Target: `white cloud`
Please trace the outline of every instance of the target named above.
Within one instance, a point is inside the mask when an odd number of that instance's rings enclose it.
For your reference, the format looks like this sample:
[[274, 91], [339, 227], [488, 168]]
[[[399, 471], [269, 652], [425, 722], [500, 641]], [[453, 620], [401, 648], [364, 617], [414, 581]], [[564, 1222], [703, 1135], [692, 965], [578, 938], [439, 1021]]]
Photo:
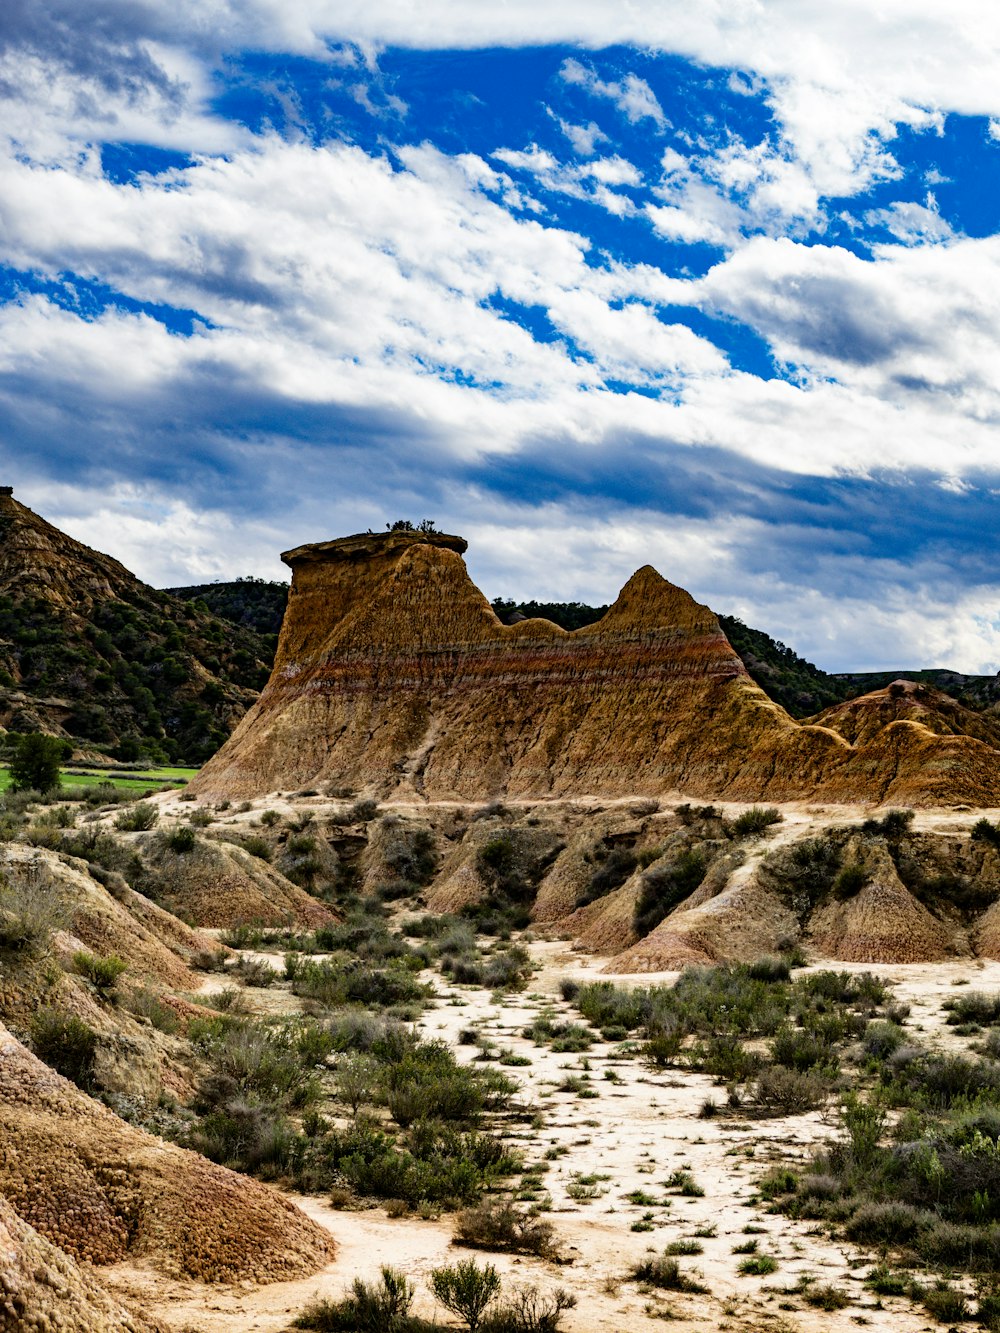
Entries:
[[668, 123], [658, 100], [647, 82], [630, 72], [621, 81], [603, 81], [593, 69], [572, 58], [564, 61], [560, 73], [565, 82], [581, 87], [593, 96], [610, 100], [631, 124], [636, 124], [649, 119], [661, 130], [665, 129]]
[[596, 152], [599, 145], [610, 142], [609, 138], [593, 120], [584, 125], [568, 122], [557, 115], [548, 107], [549, 113], [556, 121], [561, 131], [568, 140], [576, 153], [581, 156], [591, 156]]
[[883, 226], [899, 241], [906, 245], [917, 245], [952, 240], [955, 235], [953, 228], [940, 214], [933, 196], [929, 194], [927, 205], [921, 205], [914, 202], [895, 202], [885, 208], [866, 211], [865, 220], [869, 226]]

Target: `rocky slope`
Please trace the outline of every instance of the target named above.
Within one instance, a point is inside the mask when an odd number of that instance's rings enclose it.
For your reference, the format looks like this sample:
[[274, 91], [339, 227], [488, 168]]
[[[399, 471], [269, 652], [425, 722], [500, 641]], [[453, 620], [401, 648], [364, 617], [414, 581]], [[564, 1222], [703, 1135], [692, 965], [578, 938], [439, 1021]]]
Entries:
[[269, 647], [258, 635], [143, 584], [117, 561], [70, 538], [9, 495], [0, 492], [0, 726], [19, 732], [43, 730], [70, 737], [88, 749], [101, 748], [125, 760], [145, 754], [200, 763], [226, 738], [266, 678]]
[[712, 613], [647, 566], [635, 573], [602, 620], [569, 633], [542, 619], [503, 625], [465, 571], [461, 537], [392, 531], [297, 548], [282, 557], [293, 571], [292, 588], [272, 676], [261, 698], [193, 785], [201, 794], [241, 797], [324, 782], [375, 794], [440, 799], [685, 793], [705, 798], [992, 804], [1000, 787], [1000, 752], [990, 740], [955, 731], [952, 723], [928, 726], [935, 704], [887, 718], [851, 739], [822, 714], [811, 724], [799, 725], [755, 684]]

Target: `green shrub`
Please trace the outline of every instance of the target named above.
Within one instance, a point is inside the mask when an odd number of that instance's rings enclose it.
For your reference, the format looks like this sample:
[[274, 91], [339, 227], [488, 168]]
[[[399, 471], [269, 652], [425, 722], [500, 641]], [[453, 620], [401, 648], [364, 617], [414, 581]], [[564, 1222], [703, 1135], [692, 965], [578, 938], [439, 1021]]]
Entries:
[[681, 1272], [678, 1259], [665, 1253], [658, 1256], [647, 1257], [634, 1264], [628, 1275], [631, 1280], [664, 1290], [695, 1293], [705, 1293], [708, 1289]]
[[844, 1289], [830, 1284], [813, 1285], [806, 1286], [802, 1294], [807, 1304], [825, 1311], [831, 1312], [846, 1308], [851, 1304], [852, 1298]]
[[880, 836], [891, 842], [898, 841], [909, 832], [914, 818], [914, 811], [895, 809], [889, 811], [881, 820], [873, 819], [865, 820], [861, 827], [862, 833], [872, 836]]
[[102, 958], [85, 951], [77, 951], [73, 956], [73, 963], [77, 972], [91, 982], [101, 997], [106, 999], [111, 996], [121, 975], [127, 970], [128, 964], [118, 956], [112, 955]]
[[480, 1267], [474, 1260], [463, 1260], [454, 1265], [441, 1267], [432, 1271], [430, 1284], [435, 1297], [451, 1312], [463, 1320], [471, 1333], [477, 1333], [487, 1309], [499, 1296], [501, 1284], [496, 1268], [489, 1264]]
[[923, 1302], [926, 1309], [934, 1318], [943, 1323], [952, 1323], [964, 1321], [969, 1318], [968, 1304], [964, 1293], [944, 1282], [937, 1282], [935, 1286], [924, 1293]]
[[737, 838], [741, 838], [760, 834], [769, 827], [783, 820], [783, 814], [775, 807], [762, 807], [756, 806], [743, 811], [732, 823], [732, 832]]
[[115, 828], [121, 831], [131, 832], [146, 831], [154, 827], [158, 820], [159, 814], [157, 807], [150, 802], [140, 802], [130, 808], [119, 813], [114, 822]]
[[282, 816], [278, 811], [271, 809], [263, 811], [260, 817], [260, 822], [264, 827], [271, 828], [276, 826], [282, 822]]
[[637, 934], [643, 937], [649, 933], [700, 886], [706, 873], [707, 861], [703, 851], [689, 849], [670, 859], [656, 863], [643, 873], [633, 916], [633, 925]]
[[51, 1008], [42, 1010], [33, 1017], [30, 1027], [31, 1045], [38, 1058], [85, 1090], [91, 1089], [98, 1043], [97, 1033], [88, 1025], [74, 1015]]
[[247, 835], [239, 840], [239, 845], [250, 855], [267, 862], [271, 861], [273, 854], [273, 850], [270, 843], [265, 838], [255, 835]]
[[990, 822], [987, 818], [983, 817], [974, 824], [970, 835], [973, 840], [984, 841], [994, 846], [1000, 846], [1000, 827]]
[[495, 1201], [490, 1200], [460, 1212], [455, 1220], [454, 1243], [475, 1248], [514, 1253], [531, 1254], [550, 1259], [558, 1254], [553, 1225], [533, 1211], [520, 1208], [509, 1200]]
[[784, 982], [789, 980], [791, 973], [791, 964], [787, 958], [767, 955], [762, 957], [749, 965], [748, 974], [751, 980], [771, 983]]
[[852, 863], [841, 869], [834, 882], [834, 892], [839, 899], [847, 899], [856, 895], [867, 884], [869, 877], [868, 872], [859, 863]]
[[613, 847], [609, 850], [602, 839], [594, 853], [598, 861], [597, 867], [591, 875], [589, 881], [577, 897], [576, 906], [581, 907], [609, 894], [619, 888], [627, 880], [638, 864], [637, 854], [628, 847]]
[[401, 1271], [384, 1265], [378, 1284], [355, 1278], [349, 1295], [337, 1302], [326, 1300], [317, 1301], [300, 1314], [293, 1322], [293, 1327], [327, 1333], [408, 1333], [415, 1323], [408, 1318], [415, 1290]]
[[125, 1002], [127, 1008], [135, 1017], [147, 1019], [155, 1029], [168, 1034], [175, 1033], [179, 1027], [179, 1020], [175, 1011], [165, 1003], [150, 989], [144, 987], [131, 990]]
[[973, 991], [946, 1001], [943, 1007], [948, 1013], [947, 1024], [954, 1025], [973, 1024], [987, 1026], [1000, 1023], [1000, 993], [991, 995]]
[[763, 1254], [756, 1254], [742, 1260], [737, 1267], [739, 1274], [745, 1276], [762, 1276], [776, 1272], [779, 1266], [777, 1259], [771, 1255]]
[[188, 826], [177, 826], [168, 832], [165, 838], [165, 844], [170, 851], [178, 855], [186, 854], [194, 850], [197, 840], [193, 827]]

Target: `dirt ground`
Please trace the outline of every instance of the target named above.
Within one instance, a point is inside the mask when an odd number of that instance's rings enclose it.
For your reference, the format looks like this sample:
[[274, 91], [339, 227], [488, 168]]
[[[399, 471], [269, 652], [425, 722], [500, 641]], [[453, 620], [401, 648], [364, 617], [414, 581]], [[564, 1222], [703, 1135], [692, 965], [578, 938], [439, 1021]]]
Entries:
[[[538, 969], [529, 992], [495, 1002], [487, 991], [438, 983], [439, 1000], [419, 1022], [425, 1036], [445, 1038], [466, 1059], [476, 1058], [478, 1047], [458, 1042], [460, 1031], [474, 1026], [503, 1050], [530, 1059], [532, 1064], [505, 1070], [520, 1082], [523, 1106], [541, 1114], [512, 1136], [528, 1162], [548, 1165], [543, 1182], [568, 1263], [558, 1265], [531, 1258], [487, 1256], [512, 1283], [567, 1288], [579, 1302], [565, 1317], [566, 1333], [633, 1330], [667, 1319], [679, 1330], [786, 1333], [866, 1327], [881, 1333], [915, 1333], [928, 1327], [927, 1315], [903, 1298], [875, 1298], [861, 1285], [871, 1263], [851, 1246], [831, 1242], [811, 1224], [769, 1214], [753, 1197], [755, 1182], [775, 1160], [806, 1160], [813, 1144], [836, 1131], [832, 1112], [775, 1119], [698, 1118], [706, 1097], [723, 1104], [726, 1094], [708, 1076], [687, 1071], [652, 1072], [611, 1043], [599, 1043], [584, 1055], [555, 1053], [524, 1038], [521, 1030], [543, 1011], [563, 1020], [577, 1016], [558, 994], [561, 978], [607, 979], [603, 960], [574, 953], [564, 943], [536, 941], [529, 946]], [[308, 1280], [240, 1290], [169, 1281], [147, 1269], [121, 1266], [101, 1274], [120, 1294], [155, 1314], [175, 1333], [278, 1333], [316, 1296], [339, 1297], [355, 1277], [376, 1278], [382, 1263], [402, 1268], [417, 1286], [415, 1312], [445, 1318], [427, 1289], [430, 1270], [465, 1253], [451, 1246], [451, 1219], [389, 1218], [384, 1209], [336, 1211], [325, 1197], [296, 1197], [297, 1204], [335, 1236], [337, 1261]], [[875, 971], [893, 983], [897, 997], [911, 1006], [910, 1028], [933, 1045], [960, 1042], [942, 1022], [941, 1003], [963, 982], [975, 989], [1000, 990], [1000, 964], [965, 961], [922, 965], [832, 965], [849, 971]], [[708, 1295], [645, 1293], [625, 1277], [632, 1263], [676, 1240], [699, 1238], [704, 1252], [681, 1260], [682, 1270], [708, 1288]], [[811, 1309], [793, 1289], [803, 1274], [847, 1289], [853, 1300], [835, 1313]], [[740, 1277], [733, 1248], [750, 1238], [780, 1263], [769, 1277]], [[691, 1198], [667, 1191], [666, 1182], [676, 1169], [689, 1170], [705, 1193]], [[252, 992], [269, 1012], [285, 1011], [291, 996], [273, 990]], [[626, 986], [674, 980], [676, 972], [618, 978]], [[590, 1096], [558, 1087], [570, 1075], [578, 1075]], [[626, 1195], [642, 1190], [644, 1202], [630, 1202]]]

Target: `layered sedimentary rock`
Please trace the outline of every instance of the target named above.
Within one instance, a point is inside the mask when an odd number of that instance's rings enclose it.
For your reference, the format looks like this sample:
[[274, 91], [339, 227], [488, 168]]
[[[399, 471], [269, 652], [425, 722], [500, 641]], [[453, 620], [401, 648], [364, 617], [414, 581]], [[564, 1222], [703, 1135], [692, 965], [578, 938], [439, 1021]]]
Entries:
[[461, 537], [402, 532], [360, 536], [299, 548], [283, 555], [294, 577], [273, 673], [262, 697], [194, 784], [204, 794], [233, 797], [325, 782], [385, 797], [421, 796], [429, 800], [663, 793], [680, 790], [695, 796], [782, 800], [803, 798], [992, 804], [1000, 787], [1000, 752], [985, 740], [933, 731], [924, 720], [892, 720], [854, 742], [820, 717], [814, 724], [798, 724], [755, 685], [711, 612], [647, 565], [633, 576], [600, 622], [569, 633], [542, 619], [503, 626], [465, 570]]

